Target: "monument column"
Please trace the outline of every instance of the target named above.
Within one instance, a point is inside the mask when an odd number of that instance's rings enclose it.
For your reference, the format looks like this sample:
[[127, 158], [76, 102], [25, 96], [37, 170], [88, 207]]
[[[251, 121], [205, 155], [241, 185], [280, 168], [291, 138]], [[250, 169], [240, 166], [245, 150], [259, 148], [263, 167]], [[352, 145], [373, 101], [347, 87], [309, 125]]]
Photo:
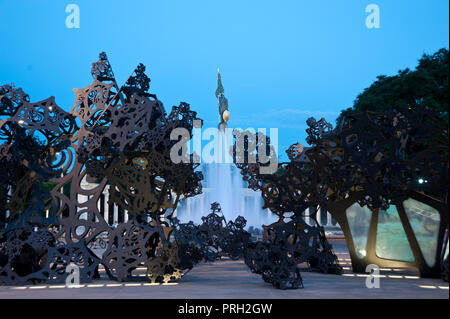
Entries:
[[310, 225], [310, 216], [309, 218], [310, 211], [308, 207], [305, 211], [305, 223], [308, 225]]
[[191, 215], [190, 199], [190, 198], [189, 196], [187, 199], [186, 197], [186, 209], [189, 221], [191, 218], [192, 220]]
[[109, 198], [109, 191], [108, 187], [109, 186], [105, 187], [104, 196], [104, 217], [107, 224], [109, 225], [109, 206], [108, 202]]
[[[11, 197], [12, 193], [12, 186], [8, 186], [8, 196]], [[9, 218], [10, 214], [10, 212], [8, 209], [5, 214], [6, 218]], [[9, 203], [9, 200], [8, 201]]]
[[114, 213], [113, 214], [113, 223], [118, 222], [118, 206], [115, 204], [113, 204]]
[[[101, 215], [101, 194], [98, 198], [97, 203], [98, 215], [102, 216]], [[95, 221], [97, 222], [99, 221], [97, 216], [96, 215]]]
[[[87, 196], [85, 195], [77, 194], [77, 201], [79, 205], [77, 206], [82, 206], [87, 200]], [[77, 207], [77, 212], [81, 210], [81, 208], [79, 207]]]

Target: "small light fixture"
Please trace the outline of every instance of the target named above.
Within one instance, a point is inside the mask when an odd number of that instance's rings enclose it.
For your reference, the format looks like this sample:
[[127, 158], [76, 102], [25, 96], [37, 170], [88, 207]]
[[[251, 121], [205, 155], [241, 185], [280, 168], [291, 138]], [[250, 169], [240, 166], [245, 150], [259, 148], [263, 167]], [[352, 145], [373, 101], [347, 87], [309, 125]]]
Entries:
[[423, 184], [428, 182], [428, 181], [422, 178], [419, 178], [418, 181], [419, 184]]

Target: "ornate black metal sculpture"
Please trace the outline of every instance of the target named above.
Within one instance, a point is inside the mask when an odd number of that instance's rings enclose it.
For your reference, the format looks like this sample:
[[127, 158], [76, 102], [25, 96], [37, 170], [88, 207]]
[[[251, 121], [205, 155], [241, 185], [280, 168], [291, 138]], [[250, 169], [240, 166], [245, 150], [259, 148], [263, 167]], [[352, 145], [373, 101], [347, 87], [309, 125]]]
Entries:
[[[288, 213], [299, 223], [309, 207], [321, 207], [330, 212], [340, 225], [344, 232], [355, 272], [365, 272], [367, 264], [376, 264], [382, 267], [417, 267], [423, 276], [443, 276], [448, 278], [448, 256], [443, 256], [448, 240], [444, 236], [448, 228], [448, 129], [441, 115], [427, 108], [409, 110], [402, 114], [394, 110], [381, 114], [367, 112], [350, 116], [342, 121], [342, 127], [335, 129], [323, 119], [317, 121], [311, 117], [308, 121], [307, 141], [312, 147], [303, 147], [297, 143], [286, 150], [291, 162], [279, 164], [279, 169], [274, 175], [260, 174], [261, 163], [248, 163], [249, 150], [255, 150], [258, 140], [266, 137], [245, 133], [248, 144], [243, 153], [234, 145], [235, 156], [244, 154], [244, 158], [236, 158], [237, 164], [250, 188], [261, 191], [265, 208], [269, 208], [283, 220]], [[389, 256], [396, 251], [387, 254], [377, 243], [384, 239], [379, 224], [383, 220], [394, 220], [401, 226], [405, 234], [406, 250], [411, 249], [412, 260], [403, 260], [398, 256]], [[355, 212], [360, 218], [365, 210], [370, 218], [349, 219]], [[367, 230], [365, 234], [356, 234], [358, 227]], [[393, 242], [397, 237], [384, 238]], [[357, 247], [355, 237], [360, 236]]]
[[328, 242], [321, 227], [307, 225], [302, 217], [296, 217], [286, 223], [281, 221], [269, 226], [263, 226], [265, 231], [264, 241], [254, 243], [250, 243], [246, 249], [245, 261], [252, 271], [262, 275], [264, 281], [271, 283], [277, 288], [282, 289], [287, 289], [304, 288], [299, 265], [303, 263], [307, 263], [311, 270], [326, 273], [340, 274], [343, 270], [339, 265], [337, 256], [333, 252], [332, 247]]
[[241, 216], [237, 217], [235, 221], [226, 221], [224, 217], [217, 214], [221, 209], [219, 203], [211, 203], [211, 214], [202, 218], [202, 223], [196, 226], [193, 222], [185, 223], [180, 223], [177, 218], [172, 218], [171, 223], [172, 227], [169, 238], [162, 248], [158, 249], [157, 256], [152, 258], [149, 263], [147, 274], [151, 281], [157, 283], [162, 283], [179, 278], [192, 269], [195, 264], [203, 260], [211, 262], [226, 256], [232, 259], [237, 259], [242, 258], [250, 236], [250, 234], [243, 229], [247, 221]]
[[[101, 53], [99, 61], [92, 65], [93, 83], [86, 88], [74, 89], [77, 98], [69, 114], [57, 106], [53, 97], [37, 103], [29, 103], [29, 97], [22, 90], [6, 85], [0, 88], [1, 131], [0, 160], [2, 164], [1, 177], [1, 202], [2, 218], [0, 226], [0, 282], [6, 284], [25, 284], [42, 282], [63, 283], [69, 274], [65, 270], [71, 263], [80, 267], [80, 282], [87, 282], [99, 277], [99, 266], [103, 267], [111, 279], [125, 281], [133, 278], [133, 271], [139, 267], [147, 267], [146, 277], [153, 283], [162, 283], [177, 279], [201, 260], [213, 261], [225, 255], [233, 259], [242, 258], [250, 236], [244, 229], [246, 221], [241, 217], [229, 222], [217, 214], [221, 210], [218, 202], [211, 205], [212, 213], [203, 218], [203, 223], [198, 226], [192, 223], [182, 224], [172, 216], [180, 196], [195, 196], [201, 192], [201, 173], [195, 171], [197, 164], [174, 164], [170, 158], [170, 148], [176, 142], [169, 139], [172, 129], [182, 127], [191, 132], [196, 115], [186, 103], [181, 103], [167, 115], [160, 101], [152, 94], [148, 93], [150, 79], [144, 74], [145, 68], [141, 63], [123, 86], [119, 88], [105, 53]], [[109, 187], [109, 205], [115, 204], [128, 212], [130, 219], [114, 228], [109, 226], [99, 211], [99, 199], [105, 187]], [[104, 239], [106, 246], [101, 256], [97, 256], [91, 249], [96, 241]], [[91, 187], [85, 190], [82, 181], [88, 182]]]
[[[232, 150], [235, 157], [236, 164], [241, 170], [244, 180], [248, 182], [248, 187], [254, 190], [260, 190], [264, 201], [264, 209], [268, 208], [279, 217], [279, 221], [271, 225], [263, 226], [265, 230], [265, 235], [262, 242], [249, 244], [247, 248], [246, 262], [253, 271], [262, 275], [264, 280], [271, 283], [276, 287], [283, 289], [303, 287], [299, 264], [307, 262], [312, 270], [328, 273], [338, 274], [342, 272], [338, 260], [326, 238], [324, 230], [317, 221], [315, 216], [310, 216], [316, 225], [311, 226], [306, 224], [303, 218], [308, 208], [319, 205], [318, 193], [322, 191], [317, 187], [317, 181], [314, 175], [306, 173], [310, 168], [307, 163], [296, 161], [288, 163], [281, 163], [276, 173], [272, 174], [264, 174], [260, 172], [261, 164], [257, 155], [261, 152], [277, 156], [270, 145], [270, 139], [260, 132], [253, 134], [249, 132], [235, 132], [237, 139], [245, 139], [244, 150], [239, 149], [239, 144], [235, 143]], [[256, 153], [254, 163], [250, 161], [251, 152]], [[260, 143], [266, 138], [266, 143]], [[267, 147], [261, 149], [261, 145]]]
[[[443, 255], [448, 227], [448, 131], [439, 115], [426, 108], [401, 114], [394, 111], [383, 114], [365, 113], [349, 116], [335, 131], [325, 120], [308, 119], [308, 142], [313, 146], [305, 149], [297, 144], [287, 150], [291, 162], [279, 164], [276, 174], [260, 174], [259, 151], [276, 156], [265, 135], [245, 132], [244, 151], [236, 144], [233, 151], [239, 157], [237, 164], [250, 188], [261, 191], [265, 207], [279, 216], [279, 222], [266, 226], [262, 242], [250, 242], [243, 217], [228, 222], [221, 216], [219, 203], [212, 203], [211, 214], [203, 218], [201, 225], [182, 224], [172, 216], [180, 198], [200, 194], [202, 176], [194, 162], [174, 164], [170, 158], [170, 148], [177, 142], [170, 139], [171, 130], [182, 127], [191, 133], [196, 115], [187, 103], [180, 103], [167, 115], [156, 95], [148, 93], [150, 80], [144, 73], [145, 68], [141, 63], [122, 87], [118, 86], [106, 55], [101, 52], [99, 61], [92, 65], [93, 82], [87, 88], [75, 89], [76, 99], [70, 113], [57, 106], [53, 97], [35, 103], [21, 90], [7, 84], [0, 87], [0, 281], [6, 284], [51, 283], [64, 282], [67, 276], [66, 267], [71, 264], [79, 265], [81, 281], [86, 282], [99, 276], [99, 267], [103, 267], [110, 278], [121, 281], [130, 280], [138, 267], [146, 266], [148, 279], [156, 284], [178, 279], [201, 260], [215, 260], [223, 255], [235, 259], [243, 257], [251, 270], [262, 275], [264, 280], [282, 289], [303, 287], [299, 265], [306, 262], [312, 270], [328, 273], [340, 273], [341, 269], [322, 228], [312, 214], [315, 225], [307, 225], [303, 219], [308, 208], [324, 207], [334, 216], [344, 231], [355, 271], [364, 271], [367, 264], [375, 263], [382, 267], [417, 266], [424, 276], [448, 275], [448, 258]], [[376, 250], [378, 226], [381, 214], [392, 208], [396, 209], [414, 257], [412, 262], [379, 257]], [[424, 205], [423, 224], [434, 210], [437, 220], [423, 228], [435, 235], [435, 255], [426, 254], [412, 221], [416, 213], [407, 200]], [[364, 253], [357, 251], [348, 211], [355, 204], [370, 210]], [[128, 212], [130, 219], [114, 228], [109, 226], [100, 212], [99, 199], [105, 187], [109, 188], [110, 202]], [[89, 247], [100, 238], [107, 236], [106, 251], [99, 257]], [[254, 150], [258, 150], [255, 164], [247, 159]], [[88, 181], [91, 187], [83, 188], [83, 181]]]
[[196, 249], [196, 255], [201, 258], [194, 258], [198, 260], [203, 259], [207, 261], [213, 261], [224, 256], [234, 259], [239, 259], [243, 257], [250, 235], [244, 228], [246, 224], [246, 220], [242, 216], [238, 216], [235, 221], [226, 221], [225, 217], [217, 214], [221, 212], [220, 204], [216, 202], [211, 204], [211, 212], [209, 215], [202, 217], [202, 223], [197, 226], [191, 222], [182, 224], [177, 219], [173, 219], [173, 224], [175, 228], [173, 234], [175, 241], [179, 244], [184, 244], [192, 250]]
[[[448, 225], [448, 129], [441, 115], [429, 108], [419, 108], [400, 113], [394, 110], [381, 114], [366, 112], [350, 116], [344, 120], [342, 126], [334, 130], [323, 131], [318, 134], [312, 132], [321, 124], [312, 119], [307, 122], [310, 127], [309, 141], [313, 146], [302, 154], [310, 160], [325, 192], [321, 203], [339, 223], [344, 232], [351, 257], [354, 271], [362, 272], [368, 264], [373, 263], [383, 267], [417, 267], [423, 276], [438, 277], [441, 273], [441, 266], [444, 258], [442, 248], [445, 244], [444, 235]], [[393, 215], [398, 216], [398, 223], [403, 230], [406, 241], [406, 249], [410, 249], [412, 257], [408, 260], [393, 256], [383, 257], [382, 247], [377, 243], [384, 238], [380, 233], [381, 222]], [[350, 210], [369, 209], [366, 232], [363, 236], [362, 248], [357, 250], [349, 219]], [[397, 238], [386, 239], [391, 241]]]
[[[81, 281], [93, 279], [99, 264], [103, 265], [110, 277], [117, 280], [126, 280], [138, 265], [147, 265], [150, 280], [158, 282], [160, 276], [178, 277], [177, 263], [165, 256], [175, 248], [167, 242], [171, 229], [163, 217], [170, 218], [180, 196], [193, 196], [201, 192], [201, 173], [195, 172], [196, 164], [174, 164], [170, 159], [170, 148], [176, 141], [170, 141], [170, 131], [176, 127], [183, 127], [190, 131], [196, 115], [186, 103], [182, 103], [167, 115], [160, 101], [152, 94], [148, 93], [150, 79], [144, 74], [145, 68], [141, 63], [123, 87], [118, 87], [105, 53], [100, 53], [100, 59], [92, 67], [93, 83], [86, 88], [74, 89], [77, 98], [69, 114], [56, 105], [53, 97], [37, 103], [29, 103], [29, 97], [23, 91], [8, 85], [0, 87], [1, 132], [0, 159], [2, 166], [0, 178], [2, 213], [10, 212], [8, 216], [1, 220], [0, 253], [0, 282], [8, 284], [21, 284], [39, 281], [62, 281], [67, 275], [64, 268], [71, 263], [78, 264], [81, 270]], [[99, 211], [98, 200], [105, 187], [110, 187], [110, 204], [115, 204], [127, 210], [131, 220], [114, 229], [107, 224]], [[87, 246], [102, 234], [108, 234], [108, 245], [104, 254], [98, 258]], [[168, 263], [174, 267], [163, 267], [156, 275], [152, 269], [161, 262]], [[83, 180], [89, 181], [93, 188], [85, 189], [81, 186]], [[55, 235], [47, 230], [57, 225], [61, 230]], [[79, 195], [84, 195], [85, 201], [81, 201]]]

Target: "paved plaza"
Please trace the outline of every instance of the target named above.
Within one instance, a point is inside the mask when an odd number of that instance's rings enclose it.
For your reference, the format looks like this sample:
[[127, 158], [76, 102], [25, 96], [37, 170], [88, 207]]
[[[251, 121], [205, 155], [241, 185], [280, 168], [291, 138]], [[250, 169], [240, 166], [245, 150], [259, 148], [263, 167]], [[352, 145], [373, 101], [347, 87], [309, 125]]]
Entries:
[[385, 268], [381, 269], [380, 288], [376, 289], [368, 289], [365, 285], [366, 278], [364, 274], [353, 274], [351, 270], [351, 263], [344, 243], [334, 242], [333, 246], [345, 271], [343, 275], [331, 275], [302, 271], [304, 289], [290, 290], [279, 290], [264, 282], [260, 275], [251, 273], [249, 269], [242, 260], [236, 261], [226, 259], [212, 263], [202, 263], [197, 265], [175, 284], [157, 285], [151, 285], [144, 279], [145, 269], [137, 269], [136, 281], [120, 283], [108, 280], [102, 271], [102, 278], [79, 288], [67, 288], [62, 285], [43, 285], [10, 287], [6, 286], [0, 286], [0, 298], [34, 298], [67, 299], [79, 298], [88, 299], [98, 298], [105, 299], [142, 299], [173, 298], [182, 299], [237, 298], [260, 299], [272, 298], [277, 299], [286, 299], [356, 298], [398, 298], [449, 299], [448, 283], [438, 279], [431, 279], [419, 278], [414, 270]]

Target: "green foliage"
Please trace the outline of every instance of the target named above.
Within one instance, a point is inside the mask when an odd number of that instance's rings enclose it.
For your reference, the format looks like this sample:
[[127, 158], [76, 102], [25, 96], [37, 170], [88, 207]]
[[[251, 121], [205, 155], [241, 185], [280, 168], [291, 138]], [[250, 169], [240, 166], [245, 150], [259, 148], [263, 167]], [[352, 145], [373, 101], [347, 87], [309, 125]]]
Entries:
[[41, 192], [44, 193], [50, 193], [50, 192], [57, 184], [58, 183], [50, 182], [42, 182], [41, 185]]
[[429, 107], [439, 111], [448, 124], [449, 98], [448, 88], [449, 72], [449, 51], [444, 48], [431, 55], [423, 55], [414, 71], [408, 69], [400, 70], [398, 74], [393, 76], [380, 75], [374, 83], [357, 96], [353, 106], [347, 109], [343, 110], [337, 120], [338, 127], [345, 116], [366, 111], [379, 112], [381, 113], [387, 110], [395, 109], [400, 111], [412, 108]]

